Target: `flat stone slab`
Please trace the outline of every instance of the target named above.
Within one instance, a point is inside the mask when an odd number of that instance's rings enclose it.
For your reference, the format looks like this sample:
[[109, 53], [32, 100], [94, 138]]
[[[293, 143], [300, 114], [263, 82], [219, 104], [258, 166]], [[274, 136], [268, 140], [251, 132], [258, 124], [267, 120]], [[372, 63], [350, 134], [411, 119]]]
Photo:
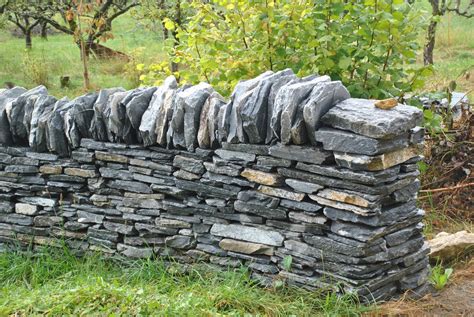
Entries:
[[334, 155], [336, 162], [339, 166], [354, 170], [377, 171], [384, 170], [396, 165], [400, 164], [416, 156], [422, 151], [416, 144], [409, 147], [374, 156], [335, 152]]
[[399, 105], [389, 110], [383, 110], [376, 107], [373, 100], [350, 98], [339, 103], [330, 109], [322, 118], [323, 123], [335, 128], [351, 131], [368, 137], [375, 138], [388, 139], [404, 133], [422, 123], [423, 115], [422, 111], [414, 107], [405, 105]]
[[365, 136], [341, 130], [329, 128], [322, 128], [315, 132], [315, 140], [322, 143], [325, 150], [359, 154], [372, 155], [383, 153], [406, 147], [409, 142], [409, 138], [408, 134], [403, 134], [392, 139], [388, 140], [370, 138]]
[[284, 237], [279, 233], [275, 231], [265, 230], [260, 229], [256, 228], [239, 225], [232, 224], [228, 225], [220, 224], [214, 224], [211, 229], [211, 234], [222, 237], [241, 240], [255, 243], [259, 243], [272, 246], [281, 246], [283, 243]]

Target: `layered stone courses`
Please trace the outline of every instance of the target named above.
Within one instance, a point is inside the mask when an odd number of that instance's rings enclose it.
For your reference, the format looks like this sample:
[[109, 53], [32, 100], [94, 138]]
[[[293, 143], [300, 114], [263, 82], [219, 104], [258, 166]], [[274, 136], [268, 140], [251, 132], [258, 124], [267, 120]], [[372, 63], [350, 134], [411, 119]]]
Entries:
[[[134, 258], [163, 257], [186, 263], [205, 261], [224, 268], [245, 265], [251, 270], [253, 277], [265, 285], [271, 285], [276, 279], [307, 288], [329, 288], [342, 292], [355, 292], [363, 299], [382, 300], [409, 289], [421, 293], [426, 289], [428, 247], [424, 242], [421, 223], [424, 213], [416, 207], [418, 149], [424, 132], [419, 126], [422, 116], [417, 108], [401, 105], [385, 110], [375, 107], [374, 101], [351, 98], [343, 85], [326, 76], [299, 78], [288, 69], [280, 72], [267, 72], [256, 78], [239, 83], [228, 102], [207, 84], [179, 87], [173, 77], [167, 78], [162, 86], [135, 89], [128, 92], [120, 88], [108, 89], [69, 100], [48, 96], [44, 86], [29, 90], [18, 87], [0, 92], [0, 250], [31, 244], [60, 246], [58, 239], [62, 239], [73, 249], [81, 253], [91, 250]], [[32, 105], [33, 109], [28, 118], [21, 109]], [[292, 258], [290, 268], [283, 264], [288, 256]]]

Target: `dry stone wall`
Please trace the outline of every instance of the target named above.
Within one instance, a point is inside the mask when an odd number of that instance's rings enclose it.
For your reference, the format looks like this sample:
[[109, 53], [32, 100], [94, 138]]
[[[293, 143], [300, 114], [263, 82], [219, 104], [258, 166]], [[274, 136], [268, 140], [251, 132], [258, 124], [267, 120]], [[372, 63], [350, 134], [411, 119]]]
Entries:
[[206, 261], [221, 267], [248, 266], [254, 277], [267, 286], [276, 279], [307, 288], [330, 288], [342, 292], [354, 292], [365, 298], [383, 299], [405, 290], [424, 291], [428, 271], [427, 248], [421, 231], [424, 212], [416, 207], [416, 194], [419, 187], [417, 163], [424, 132], [419, 126], [423, 115], [416, 108], [401, 105], [389, 110], [378, 109], [371, 100], [352, 99], [342, 84], [325, 76], [296, 77], [289, 69], [276, 73], [268, 72], [236, 86], [229, 102], [204, 83], [194, 86], [178, 86], [175, 78], [168, 77], [162, 86], [141, 88], [128, 91], [121, 88], [106, 89], [71, 100], [53, 98], [43, 86], [28, 91], [18, 86], [0, 93], [0, 250], [23, 245], [59, 245], [61, 240], [75, 250], [83, 252], [90, 250], [136, 258], [151, 257], [169, 257], [181, 262]]

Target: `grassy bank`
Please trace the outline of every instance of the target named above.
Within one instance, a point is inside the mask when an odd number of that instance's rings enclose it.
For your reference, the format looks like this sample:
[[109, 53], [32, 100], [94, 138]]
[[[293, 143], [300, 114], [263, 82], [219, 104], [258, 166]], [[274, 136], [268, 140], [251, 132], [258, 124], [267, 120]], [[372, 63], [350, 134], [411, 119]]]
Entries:
[[0, 253], [0, 316], [32, 316], [36, 315], [59, 316], [69, 315], [80, 316], [133, 316], [142, 315], [165, 316], [342, 316], [356, 316], [372, 308], [359, 305], [350, 297], [338, 297], [333, 294], [324, 295], [299, 289], [283, 288], [277, 290], [261, 288], [250, 280], [244, 268], [236, 271], [218, 272], [211, 269], [197, 268], [187, 273], [180, 273], [178, 265], [167, 267], [157, 260], [142, 260], [122, 262], [118, 259], [105, 259], [96, 254], [78, 259], [65, 250], [45, 249], [44, 252], [34, 255], [27, 253]]

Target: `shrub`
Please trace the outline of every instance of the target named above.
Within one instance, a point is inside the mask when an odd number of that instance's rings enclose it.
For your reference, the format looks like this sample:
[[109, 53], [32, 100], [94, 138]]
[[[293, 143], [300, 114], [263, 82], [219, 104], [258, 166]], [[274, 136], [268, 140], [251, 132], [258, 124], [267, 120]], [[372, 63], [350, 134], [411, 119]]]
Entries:
[[[214, 0], [207, 2], [194, 0], [189, 3], [185, 1], [182, 5], [193, 12], [182, 25], [176, 25], [170, 19], [164, 24], [167, 28], [177, 31], [178, 45], [169, 46], [170, 60], [181, 65], [179, 75], [182, 81], [193, 83], [204, 80], [210, 83], [226, 96], [240, 79], [253, 77], [269, 69], [276, 71], [289, 67], [301, 76], [316, 73], [329, 75], [335, 80], [342, 80], [354, 96], [381, 98], [400, 95], [423, 85], [422, 76], [427, 73], [413, 67], [418, 48], [417, 39], [423, 22], [418, 11], [403, 0], [359, 0], [355, 1], [335, 0], [316, 1], [312, 0], [274, 0], [260, 1]], [[155, 72], [150, 67], [146, 69], [146, 80], [163, 76], [165, 72], [161, 70]]]
[[47, 63], [44, 56], [37, 57], [33, 55], [33, 54], [26, 50], [22, 61], [23, 71], [25, 78], [30, 81], [37, 85], [43, 85], [48, 87], [49, 81], [49, 71]]

